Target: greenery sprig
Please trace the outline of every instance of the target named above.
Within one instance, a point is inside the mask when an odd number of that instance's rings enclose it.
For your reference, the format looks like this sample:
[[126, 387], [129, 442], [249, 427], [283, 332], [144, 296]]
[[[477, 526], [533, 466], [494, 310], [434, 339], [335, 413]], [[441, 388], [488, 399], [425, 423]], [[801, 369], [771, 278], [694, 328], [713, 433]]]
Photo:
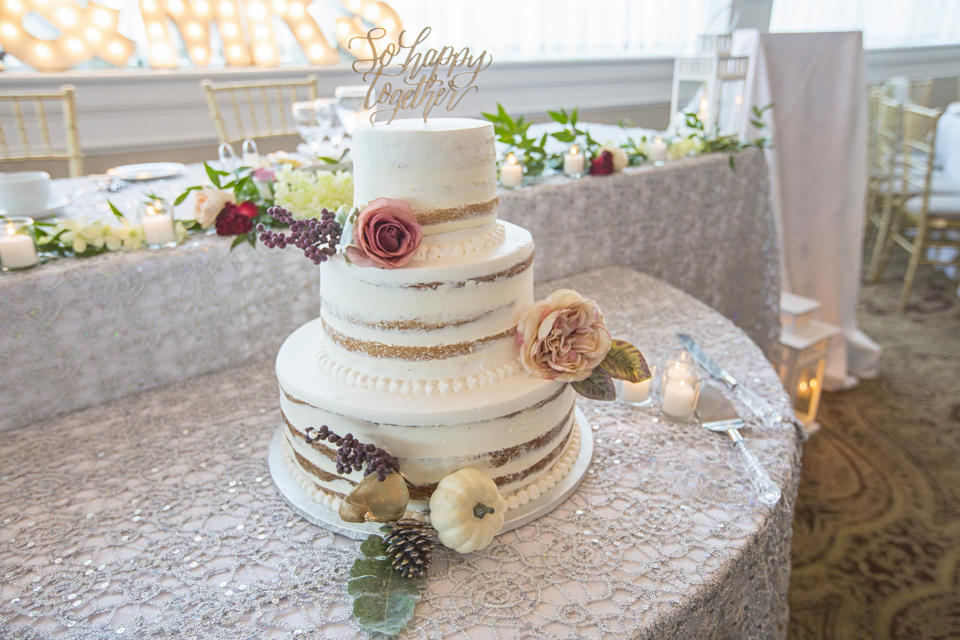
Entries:
[[[725, 135], [719, 135], [707, 132], [703, 122], [696, 113], [685, 113], [685, 123], [688, 129], [693, 130], [686, 137], [700, 141], [700, 153], [729, 153], [728, 162], [731, 169], [735, 169], [735, 162], [733, 154], [749, 148], [764, 149], [772, 146], [769, 137], [763, 136], [745, 141], [733, 134]], [[767, 127], [763, 119], [765, 112], [772, 108], [772, 103], [762, 107], [752, 106], [752, 117], [749, 123], [755, 128], [762, 131]]]
[[547, 166], [548, 156], [545, 147], [548, 136], [547, 132], [538, 138], [531, 137], [528, 130], [533, 123], [526, 120], [521, 116], [515, 118], [509, 115], [500, 103], [497, 103], [497, 114], [482, 113], [483, 117], [493, 124], [496, 139], [507, 146], [508, 153], [514, 153], [525, 168], [528, 175], [540, 175]]
[[[421, 600], [421, 589], [424, 583], [423, 579], [404, 578], [392, 565], [387, 556], [387, 547], [382, 536], [372, 534], [359, 546], [363, 557], [356, 558], [350, 570], [351, 579], [347, 585], [347, 592], [353, 599], [353, 615], [362, 628], [369, 632], [391, 636], [400, 632], [413, 616], [415, 604]], [[381, 531], [389, 534], [389, 527], [382, 527]]]

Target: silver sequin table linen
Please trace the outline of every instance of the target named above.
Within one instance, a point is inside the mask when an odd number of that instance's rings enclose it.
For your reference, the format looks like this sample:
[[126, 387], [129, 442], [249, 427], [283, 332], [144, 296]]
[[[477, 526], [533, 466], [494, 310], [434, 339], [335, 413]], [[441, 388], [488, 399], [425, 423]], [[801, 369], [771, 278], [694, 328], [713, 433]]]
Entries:
[[[31, 271], [0, 275], [0, 380], [4, 398], [0, 430], [42, 421], [55, 415], [275, 354], [286, 334], [319, 314], [319, 270], [292, 249], [283, 252], [245, 246], [229, 252], [230, 239], [201, 235], [173, 249], [109, 254], [87, 259], [58, 260]], [[688, 159], [662, 166], [631, 169], [615, 175], [574, 180], [555, 175], [534, 186], [501, 193], [500, 217], [530, 229], [536, 241], [535, 273], [539, 282], [600, 267], [623, 265], [654, 275], [711, 305], [744, 329], [769, 355], [778, 335], [779, 278], [777, 244], [769, 208], [767, 172], [761, 153], [738, 153], [734, 172], [723, 154]], [[79, 219], [111, 219], [107, 199], [124, 211], [134, 213], [146, 190], [172, 199], [188, 185], [205, 183], [202, 166], [190, 166], [185, 176], [128, 187], [115, 194], [97, 190], [91, 178], [55, 181], [55, 190], [75, 197], [64, 214]], [[190, 218], [189, 200], [177, 215]]]
[[[272, 485], [266, 463], [267, 445], [280, 420], [272, 359], [266, 359], [87, 409], [2, 434], [0, 455], [0, 636], [6, 638], [365, 638], [352, 621], [345, 583], [359, 544], [325, 531], [294, 515]], [[654, 410], [579, 400], [596, 440], [593, 462], [580, 489], [550, 515], [499, 537], [485, 550], [467, 555], [438, 550], [424, 594], [404, 638], [521, 638], [762, 639], [785, 638], [792, 515], [800, 467], [799, 448], [792, 426], [749, 427], [744, 433], [785, 495], [773, 509], [759, 504], [729, 439], [694, 425], [665, 423]], [[776, 375], [758, 347], [726, 318], [670, 286], [625, 268], [608, 268], [537, 286], [540, 297], [559, 287], [571, 287], [599, 299], [613, 334], [634, 341], [653, 361], [677, 350], [676, 331], [689, 331], [736, 376], [786, 411], [787, 403]]]

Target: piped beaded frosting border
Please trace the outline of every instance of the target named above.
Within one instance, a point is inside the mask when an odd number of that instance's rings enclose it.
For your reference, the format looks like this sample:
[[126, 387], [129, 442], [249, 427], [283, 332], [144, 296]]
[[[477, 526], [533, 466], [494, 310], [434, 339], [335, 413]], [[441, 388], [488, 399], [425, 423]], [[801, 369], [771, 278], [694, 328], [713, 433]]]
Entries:
[[[508, 510], [515, 510], [538, 498], [562, 481], [570, 472], [580, 452], [581, 440], [579, 421], [575, 419], [574, 427], [562, 456], [555, 462], [544, 476], [505, 498]], [[286, 437], [283, 437], [283, 458], [286, 467], [302, 490], [313, 500], [334, 511], [339, 509], [341, 498], [324, 492], [311, 480], [295, 461], [292, 448]], [[405, 517], [424, 518], [423, 514], [419, 511], [408, 509]]]
[[520, 372], [521, 368], [519, 361], [509, 362], [493, 370], [474, 375], [436, 380], [417, 379], [413, 380], [398, 379], [385, 376], [369, 375], [339, 362], [318, 345], [317, 358], [321, 369], [332, 377], [339, 379], [349, 385], [382, 392], [398, 393], [402, 395], [417, 394], [431, 395], [435, 393], [442, 394], [452, 393], [480, 387], [503, 380]]
[[461, 241], [439, 244], [431, 244], [424, 240], [414, 255], [414, 259], [425, 260], [430, 260], [464, 256], [488, 251], [501, 245], [505, 240], [505, 229], [503, 225], [498, 223], [494, 228], [486, 232], [474, 235]]

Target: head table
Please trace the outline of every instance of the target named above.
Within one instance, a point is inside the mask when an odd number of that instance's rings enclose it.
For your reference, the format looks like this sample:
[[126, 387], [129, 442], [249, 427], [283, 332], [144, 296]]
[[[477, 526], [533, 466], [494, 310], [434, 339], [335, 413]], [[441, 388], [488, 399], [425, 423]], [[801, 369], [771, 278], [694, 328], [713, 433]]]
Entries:
[[[274, 489], [266, 464], [267, 445], [280, 420], [272, 360], [263, 359], [6, 432], [0, 441], [0, 624], [13, 637], [142, 638], [363, 638], [351, 619], [345, 580], [359, 544], [313, 526], [293, 513]], [[799, 470], [799, 444], [792, 425], [747, 423], [746, 437], [784, 493], [776, 507], [760, 505], [729, 439], [695, 425], [666, 422], [654, 409], [580, 400], [595, 441], [594, 456], [582, 486], [550, 515], [498, 537], [490, 547], [467, 556], [438, 550], [422, 599], [403, 638], [783, 638], [786, 634], [791, 524]], [[653, 361], [676, 351], [676, 331], [690, 333], [734, 374], [786, 413], [790, 408], [774, 371], [748, 336], [717, 312], [667, 284], [625, 268], [606, 268], [538, 285], [538, 296], [569, 286], [599, 300], [613, 334], [635, 342]]]
[[[56, 415], [275, 354], [286, 334], [319, 314], [318, 269], [291, 250], [281, 252], [243, 246], [229, 252], [230, 238], [194, 236], [175, 248], [56, 260], [30, 271], [0, 274], [0, 356], [3, 360], [4, 411], [0, 413], [0, 430], [36, 423]], [[575, 179], [555, 175], [518, 190], [501, 190], [500, 217], [530, 229], [536, 241], [535, 275], [539, 281], [615, 265], [629, 266], [659, 278], [710, 305], [743, 329], [770, 356], [779, 335], [779, 252], [769, 202], [766, 165], [760, 151], [738, 153], [733, 170], [725, 154], [712, 154], [659, 166], [634, 167], [609, 176]], [[63, 215], [79, 219], [111, 218], [107, 200], [132, 215], [147, 191], [172, 199], [189, 185], [206, 183], [202, 166], [192, 165], [178, 178], [131, 185], [114, 194], [99, 190], [91, 177], [55, 181], [55, 191], [72, 197]], [[189, 200], [178, 209], [178, 217], [192, 218]]]

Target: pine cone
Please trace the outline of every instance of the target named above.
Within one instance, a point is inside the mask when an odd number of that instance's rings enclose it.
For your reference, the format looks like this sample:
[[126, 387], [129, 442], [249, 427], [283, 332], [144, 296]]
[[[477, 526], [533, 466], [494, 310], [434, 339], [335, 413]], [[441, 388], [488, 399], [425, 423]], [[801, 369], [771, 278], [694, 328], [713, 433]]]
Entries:
[[420, 578], [425, 575], [429, 564], [431, 555], [437, 543], [435, 532], [429, 524], [412, 519], [402, 519], [389, 526], [392, 530], [386, 535], [387, 557], [394, 568], [405, 578]]

